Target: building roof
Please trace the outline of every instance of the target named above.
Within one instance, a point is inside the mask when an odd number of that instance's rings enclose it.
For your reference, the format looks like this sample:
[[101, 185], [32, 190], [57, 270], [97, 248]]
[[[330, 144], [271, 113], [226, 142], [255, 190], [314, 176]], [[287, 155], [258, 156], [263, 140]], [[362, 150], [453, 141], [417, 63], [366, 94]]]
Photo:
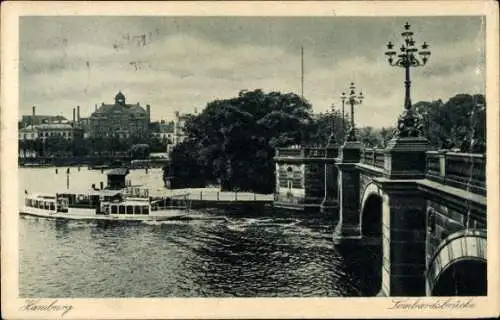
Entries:
[[134, 105], [130, 104], [126, 104], [122, 105], [118, 104], [102, 104], [95, 112], [91, 114], [90, 118], [94, 118], [99, 116], [102, 115], [106, 115], [111, 114], [116, 112], [118, 113], [141, 114], [146, 115], [146, 112], [143, 107], [137, 104]]
[[48, 124], [30, 125], [29, 125], [25, 128], [20, 129], [20, 131], [24, 131], [43, 130], [68, 130], [75, 129], [71, 124], [65, 123], [46, 123]]
[[115, 104], [106, 104], [102, 103], [95, 112], [91, 114], [90, 118], [94, 118], [103, 115], [107, 115], [113, 113], [125, 113], [138, 115], [139, 114], [146, 115], [147, 113], [146, 111], [139, 103], [135, 104], [125, 104], [125, 97], [120, 91], [115, 97]]
[[[37, 120], [48, 120], [53, 121], [62, 120], [66, 120], [68, 119], [61, 115], [35, 115], [34, 119]], [[22, 121], [32, 121], [33, 117], [33, 115], [22, 115]]]

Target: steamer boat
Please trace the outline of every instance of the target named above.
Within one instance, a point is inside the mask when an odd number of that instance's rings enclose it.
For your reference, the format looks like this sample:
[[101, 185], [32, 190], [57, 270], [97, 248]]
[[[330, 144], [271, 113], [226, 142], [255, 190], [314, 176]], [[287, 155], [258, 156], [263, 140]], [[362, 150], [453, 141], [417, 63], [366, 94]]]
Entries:
[[126, 176], [130, 170], [120, 168], [111, 170], [107, 175], [107, 186], [98, 188], [93, 185], [86, 193], [70, 193], [66, 192], [53, 194], [29, 194], [25, 190], [25, 203], [20, 212], [21, 216], [32, 216], [56, 219], [87, 220], [143, 221], [159, 221], [184, 217], [189, 214], [190, 202], [187, 194], [165, 197], [150, 197], [148, 189], [138, 186], [126, 185]]

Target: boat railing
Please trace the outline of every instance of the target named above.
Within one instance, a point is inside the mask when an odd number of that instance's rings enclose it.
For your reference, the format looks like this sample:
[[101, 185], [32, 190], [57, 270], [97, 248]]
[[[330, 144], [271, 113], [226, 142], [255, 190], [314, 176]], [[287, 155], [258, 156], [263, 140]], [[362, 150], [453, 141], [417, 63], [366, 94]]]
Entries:
[[189, 193], [184, 195], [178, 195], [170, 197], [165, 197], [157, 198], [151, 201], [151, 205], [152, 211], [160, 210], [177, 209], [190, 210], [191, 204], [191, 199], [189, 199]]
[[125, 192], [124, 193], [125, 197], [130, 198], [149, 198], [149, 190], [145, 188], [143, 188], [130, 186], [125, 188]]

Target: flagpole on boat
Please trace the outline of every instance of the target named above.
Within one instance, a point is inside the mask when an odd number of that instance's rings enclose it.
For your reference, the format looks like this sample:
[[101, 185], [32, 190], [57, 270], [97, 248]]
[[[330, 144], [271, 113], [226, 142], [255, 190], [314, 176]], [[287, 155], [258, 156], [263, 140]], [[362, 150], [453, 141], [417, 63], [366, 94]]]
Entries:
[[67, 189], [69, 189], [69, 182], [70, 170], [68, 167], [66, 174], [67, 172], [67, 180], [66, 178], [67, 185]]

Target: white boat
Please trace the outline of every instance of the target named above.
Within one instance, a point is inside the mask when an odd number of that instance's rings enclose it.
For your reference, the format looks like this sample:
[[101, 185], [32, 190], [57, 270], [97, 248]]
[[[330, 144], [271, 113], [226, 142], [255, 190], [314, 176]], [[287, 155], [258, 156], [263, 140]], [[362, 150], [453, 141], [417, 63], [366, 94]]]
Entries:
[[94, 186], [84, 193], [70, 193], [66, 192], [53, 194], [44, 194], [40, 193], [30, 194], [26, 192], [24, 205], [20, 211], [20, 215], [57, 219], [88, 220], [140, 221], [159, 221], [184, 217], [189, 214], [190, 205], [189, 194], [153, 198], [149, 196], [149, 190], [138, 186], [126, 186], [125, 178], [128, 173], [128, 169], [115, 169], [108, 172], [108, 187], [97, 190]]

